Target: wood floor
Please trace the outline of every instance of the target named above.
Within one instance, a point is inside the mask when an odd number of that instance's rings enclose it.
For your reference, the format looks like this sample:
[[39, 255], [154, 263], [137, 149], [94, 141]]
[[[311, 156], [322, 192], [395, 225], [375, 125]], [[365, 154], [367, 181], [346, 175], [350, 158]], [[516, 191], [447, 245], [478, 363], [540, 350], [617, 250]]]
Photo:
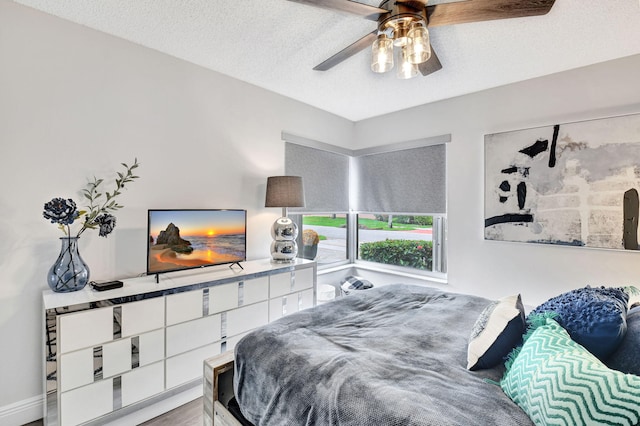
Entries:
[[[144, 426], [173, 426], [177, 425], [184, 426], [203, 426], [203, 401], [201, 397], [191, 402], [177, 408], [160, 416], [143, 423]], [[43, 426], [43, 420], [39, 420], [34, 422], [29, 423], [23, 426]]]
[[177, 425], [184, 426], [203, 426], [203, 402], [202, 398], [199, 398], [160, 416], [143, 423], [141, 424], [144, 426], [173, 426]]

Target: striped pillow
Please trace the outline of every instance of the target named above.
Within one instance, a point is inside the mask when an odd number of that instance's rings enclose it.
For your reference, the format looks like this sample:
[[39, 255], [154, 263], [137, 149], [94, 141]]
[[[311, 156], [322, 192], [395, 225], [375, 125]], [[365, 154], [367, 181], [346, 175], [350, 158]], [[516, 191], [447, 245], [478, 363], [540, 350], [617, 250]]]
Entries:
[[503, 363], [505, 357], [512, 349], [520, 344], [525, 330], [525, 321], [524, 308], [520, 294], [494, 301], [483, 310], [473, 327], [469, 341], [467, 353], [467, 368], [471, 371], [491, 368]]
[[631, 426], [640, 424], [640, 377], [609, 369], [592, 354], [570, 338], [569, 334], [553, 319], [546, 319], [546, 324], [540, 326], [533, 331], [511, 363], [500, 384], [504, 392], [525, 411], [536, 425], [565, 425], [569, 426], [590, 425], [627, 425]]

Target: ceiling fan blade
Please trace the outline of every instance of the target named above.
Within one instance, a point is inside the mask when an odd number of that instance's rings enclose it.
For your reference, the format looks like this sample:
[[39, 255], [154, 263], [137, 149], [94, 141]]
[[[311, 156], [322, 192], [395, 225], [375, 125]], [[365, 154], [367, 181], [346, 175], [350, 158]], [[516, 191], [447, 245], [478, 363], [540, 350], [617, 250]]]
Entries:
[[556, 0], [468, 0], [452, 3], [446, 3], [429, 6], [427, 8], [427, 13], [429, 20], [429, 27], [502, 19], [543, 15], [549, 12], [555, 1]]
[[426, 76], [439, 70], [442, 69], [442, 65], [434, 50], [431, 45], [431, 55], [429, 59], [425, 62], [418, 65], [418, 67], [423, 76]]
[[377, 29], [371, 32], [347, 47], [329, 58], [320, 64], [313, 68], [313, 70], [321, 71], [325, 71], [329, 69], [354, 55], [364, 49], [371, 46], [377, 37]]
[[290, 1], [327, 9], [351, 13], [362, 17], [369, 20], [376, 21], [383, 15], [388, 14], [388, 10], [348, 0], [288, 0]]

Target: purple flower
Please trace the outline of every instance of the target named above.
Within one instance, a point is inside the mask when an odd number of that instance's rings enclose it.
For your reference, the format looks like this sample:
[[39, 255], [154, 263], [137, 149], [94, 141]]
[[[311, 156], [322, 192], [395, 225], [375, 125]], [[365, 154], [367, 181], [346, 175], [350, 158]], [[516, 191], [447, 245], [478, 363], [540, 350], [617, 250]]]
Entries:
[[77, 210], [75, 202], [71, 199], [53, 198], [51, 201], [44, 204], [44, 209], [43, 214], [44, 218], [49, 219], [53, 223], [58, 223], [62, 225], [69, 225], [73, 223], [75, 219], [79, 217], [79, 211]]
[[116, 218], [112, 215], [106, 213], [99, 216], [95, 218], [95, 223], [99, 225], [99, 236], [105, 237], [112, 232], [116, 225]]

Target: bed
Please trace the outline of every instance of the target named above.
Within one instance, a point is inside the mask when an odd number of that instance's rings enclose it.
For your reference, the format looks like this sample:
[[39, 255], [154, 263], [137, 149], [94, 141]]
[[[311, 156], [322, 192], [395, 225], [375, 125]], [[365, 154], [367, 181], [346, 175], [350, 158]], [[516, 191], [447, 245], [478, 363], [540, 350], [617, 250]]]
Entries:
[[[537, 334], [550, 326], [541, 326], [520, 347], [525, 355], [518, 355], [506, 375], [502, 354], [493, 367], [469, 371], [470, 349], [478, 326], [486, 312], [496, 312], [501, 303], [474, 296], [447, 292], [427, 287], [397, 284], [360, 291], [326, 304], [290, 315], [251, 332], [237, 343], [234, 355], [223, 354], [220, 362], [214, 361], [222, 370], [234, 373], [227, 380], [228, 391], [223, 402], [216, 401], [214, 426], [239, 425], [332, 425], [349, 426], [372, 425], [407, 426], [443, 425], [528, 425], [547, 423], [535, 413], [548, 413], [551, 408], [538, 404], [565, 404], [575, 393], [607, 391], [599, 386], [577, 392], [570, 388], [573, 384], [591, 381], [596, 363], [604, 380], [619, 380], [632, 390], [614, 397], [612, 412], [625, 405], [622, 415], [626, 420], [614, 424], [638, 424], [640, 419], [640, 365], [636, 352], [640, 335], [640, 307], [629, 314], [630, 335], [610, 358], [620, 371], [610, 369], [581, 347], [577, 358], [575, 345], [567, 332], [550, 318], [557, 330], [551, 341], [566, 340], [572, 366], [569, 371], [547, 370], [549, 348], [565, 357], [565, 346], [555, 344], [541, 353], [535, 353], [539, 343]], [[609, 407], [589, 407], [578, 401], [561, 424], [596, 424], [588, 416], [608, 411]], [[542, 372], [544, 398], [532, 398], [532, 405], [527, 406], [525, 399], [539, 389], [524, 389], [524, 385], [537, 385], [536, 378], [518, 376], [521, 370]], [[627, 316], [626, 296], [617, 290], [619, 297], [612, 299], [619, 308], [618, 324]], [[524, 310], [518, 294], [519, 315], [513, 317], [524, 324]], [[221, 386], [214, 380], [214, 401]], [[578, 416], [585, 416], [585, 422], [575, 422]], [[596, 297], [598, 306], [603, 305], [600, 294]], [[521, 342], [523, 328], [519, 329], [517, 339]], [[611, 399], [609, 394], [595, 399]], [[602, 291], [587, 288], [589, 293]], [[580, 311], [589, 311], [581, 304]]]
[[484, 298], [445, 292], [431, 288], [398, 284], [358, 292], [330, 303], [291, 315], [266, 326], [242, 339], [235, 348], [235, 395], [244, 417], [253, 424], [268, 425], [472, 425], [532, 425], [527, 415], [504, 394], [498, 385], [488, 382], [500, 380], [504, 371], [502, 367], [475, 372], [467, 371], [467, 346], [470, 332], [480, 313], [491, 302]]

